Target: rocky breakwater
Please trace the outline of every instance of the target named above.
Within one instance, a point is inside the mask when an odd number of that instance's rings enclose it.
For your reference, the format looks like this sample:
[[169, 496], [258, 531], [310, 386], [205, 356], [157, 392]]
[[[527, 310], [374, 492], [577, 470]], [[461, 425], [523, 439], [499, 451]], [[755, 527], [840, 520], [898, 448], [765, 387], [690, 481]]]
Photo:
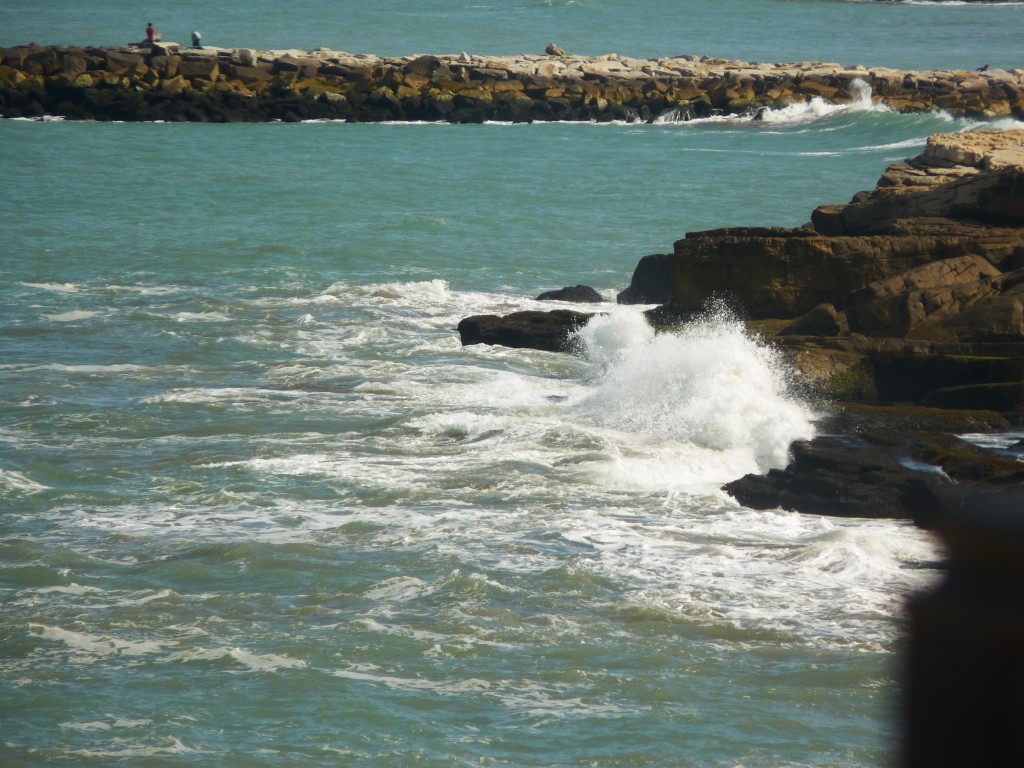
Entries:
[[1024, 70], [917, 72], [822, 63], [776, 64], [730, 61], [689, 55], [648, 60], [609, 55], [589, 57], [567, 55], [553, 45], [545, 55], [483, 56], [466, 54], [387, 57], [322, 50], [260, 51], [249, 49], [185, 49], [172, 42], [147, 46], [101, 47], [22, 46], [0, 49], [0, 116], [111, 120], [240, 121], [335, 119], [354, 121], [441, 121], [454, 122], [562, 120], [682, 120], [716, 114], [752, 113], [819, 98], [836, 104], [870, 97], [898, 111], [945, 110], [958, 115], [1024, 117]]
[[923, 155], [887, 168], [874, 190], [860, 193], [848, 204], [820, 206], [800, 228], [735, 228], [689, 233], [668, 253], [642, 258], [619, 303], [658, 304], [648, 315], [654, 325], [671, 326], [703, 311], [711, 299], [729, 302], [750, 327], [787, 355], [800, 375], [807, 397], [818, 398], [823, 414], [819, 437], [792, 445], [792, 464], [765, 476], [751, 475], [731, 483], [726, 489], [745, 505], [758, 508], [782, 507], [820, 514], [911, 517], [920, 494], [962, 494], [979, 486], [1021, 489], [1024, 482], [1024, 442], [992, 452], [957, 436], [966, 433], [1005, 433], [1024, 424], [1024, 131], [982, 131], [930, 137]]

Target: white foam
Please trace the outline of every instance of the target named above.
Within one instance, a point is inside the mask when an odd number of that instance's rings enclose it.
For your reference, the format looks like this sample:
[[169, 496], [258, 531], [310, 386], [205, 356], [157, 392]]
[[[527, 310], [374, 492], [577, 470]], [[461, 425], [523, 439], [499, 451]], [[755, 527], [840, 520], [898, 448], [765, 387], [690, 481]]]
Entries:
[[798, 124], [815, 122], [838, 115], [868, 112], [884, 113], [892, 111], [882, 103], [874, 104], [870, 85], [864, 80], [854, 79], [849, 86], [855, 97], [848, 104], [829, 104], [819, 97], [814, 97], [804, 104], [792, 104], [782, 108], [765, 110], [758, 116], [761, 121], [770, 124]]
[[404, 303], [413, 303], [419, 305], [426, 301], [426, 306], [448, 301], [452, 296], [447, 281], [439, 279], [425, 281], [410, 281], [362, 285], [345, 282], [334, 283], [325, 290], [324, 295], [337, 297], [355, 294], [378, 299], [398, 300]]
[[144, 367], [136, 364], [111, 364], [107, 365], [97, 364], [49, 364], [41, 367], [42, 369], [56, 371], [73, 373], [94, 374], [117, 373], [128, 373], [146, 370]]
[[97, 759], [120, 762], [135, 758], [151, 758], [155, 757], [200, 754], [211, 754], [212, 750], [197, 749], [189, 746], [176, 737], [165, 738], [166, 746], [138, 745], [125, 744], [119, 740], [111, 740], [106, 749], [78, 749], [67, 752], [68, 757], [83, 758], [93, 761]]
[[42, 318], [55, 322], [74, 322], [89, 319], [98, 315], [98, 312], [83, 310], [73, 310], [68, 312], [49, 314], [44, 314]]
[[183, 288], [179, 286], [169, 285], [136, 285], [128, 286], [116, 284], [106, 285], [106, 290], [113, 292], [133, 292], [145, 296], [153, 296], [177, 294], [182, 292]]
[[837, 151], [804, 151], [795, 154], [805, 157], [832, 157], [851, 154], [873, 154], [880, 151], [897, 150], [910, 150], [923, 148], [927, 138], [921, 137], [883, 144], [858, 146]]
[[1019, 130], [1024, 128], [1024, 121], [1012, 117], [1006, 116], [988, 120], [983, 120], [969, 119], [965, 120], [966, 125], [961, 131], [981, 130], [997, 130], [1001, 131], [1012, 130]]
[[160, 651], [163, 647], [162, 643], [154, 640], [146, 641], [131, 641], [116, 637], [85, 632], [78, 632], [61, 628], [38, 624], [29, 624], [30, 629], [36, 636], [64, 644], [68, 649], [86, 657], [103, 657], [116, 655], [135, 656], [150, 654]]
[[223, 313], [215, 312], [181, 312], [171, 315], [175, 321], [181, 323], [204, 322], [228, 322], [232, 319]]
[[790, 443], [814, 435], [812, 411], [787, 393], [786, 370], [776, 353], [749, 337], [740, 322], [720, 313], [688, 325], [678, 332], [653, 335], [643, 330], [636, 312], [620, 311], [593, 318], [577, 335], [587, 354], [603, 366], [604, 372], [596, 387], [577, 402], [574, 408], [599, 425], [650, 440], [669, 441], [714, 451], [747, 454], [759, 471], [786, 464]]
[[426, 582], [416, 577], [404, 577], [390, 579], [377, 585], [363, 593], [362, 598], [381, 602], [403, 602], [420, 597], [433, 591]]
[[19, 493], [32, 494], [47, 490], [47, 486], [32, 480], [20, 472], [0, 469], [0, 489]]
[[669, 111], [655, 120], [655, 124], [697, 125], [711, 123], [746, 123], [759, 122], [770, 126], [795, 125], [819, 122], [839, 115], [866, 112], [891, 112], [884, 104], [873, 102], [870, 85], [865, 80], [855, 79], [849, 84], [854, 97], [849, 103], [830, 103], [819, 97], [813, 97], [805, 102], [797, 102], [778, 108], [764, 108], [755, 112], [712, 116], [687, 120], [682, 116], [678, 109]]
[[71, 730], [86, 731], [111, 730], [112, 727], [110, 723], [100, 721], [86, 722], [74, 722], [70, 721], [60, 723], [60, 727]]
[[229, 648], [195, 649], [172, 654], [167, 659], [173, 662], [216, 661], [227, 659], [239, 663], [249, 672], [275, 672], [282, 669], [302, 668], [308, 666], [305, 661], [277, 654], [259, 654], [239, 647]]
[[99, 588], [73, 583], [65, 586], [57, 586], [41, 588], [34, 590], [36, 594], [45, 595], [59, 594], [72, 595], [101, 594], [103, 592]]
[[60, 727], [72, 730], [89, 731], [106, 731], [116, 729], [126, 729], [143, 727], [152, 723], [152, 719], [132, 719], [120, 718], [113, 715], [107, 715], [108, 720], [86, 721], [70, 721], [59, 723]]
[[706, 502], [701, 510], [684, 512], [671, 507], [640, 518], [580, 519], [562, 535], [599, 553], [590, 566], [616, 581], [633, 584], [632, 598], [637, 608], [690, 621], [734, 641], [744, 636], [750, 642], [779, 642], [868, 651], [892, 649], [895, 616], [899, 611], [901, 597], [931, 580], [930, 572], [903, 567], [934, 557], [934, 544], [918, 529], [890, 521], [833, 520], [777, 511], [758, 512]]
[[281, 400], [291, 400], [308, 397], [310, 393], [260, 388], [228, 387], [213, 387], [209, 388], [193, 388], [177, 389], [142, 399], [141, 402], [146, 404], [171, 403], [205, 404], [228, 403], [236, 404], [245, 403], [266, 403]]
[[38, 289], [56, 293], [70, 294], [79, 292], [79, 287], [72, 283], [39, 283], [23, 282], [20, 284], [26, 287]]

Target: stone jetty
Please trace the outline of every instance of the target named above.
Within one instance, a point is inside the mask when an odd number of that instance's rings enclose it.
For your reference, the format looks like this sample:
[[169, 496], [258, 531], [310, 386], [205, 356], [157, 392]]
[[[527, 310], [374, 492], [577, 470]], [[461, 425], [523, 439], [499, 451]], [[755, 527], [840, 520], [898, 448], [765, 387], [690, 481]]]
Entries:
[[394, 121], [439, 121], [462, 123], [489, 121], [631, 121], [682, 120], [725, 114], [751, 114], [817, 99], [844, 104], [867, 97], [903, 113], [942, 110], [953, 114], [987, 118], [1013, 116], [1024, 119], [1024, 70], [912, 71], [812, 62], [786, 64], [733, 61], [690, 55], [646, 60], [609, 54], [595, 57], [573, 56], [550, 44], [547, 54], [510, 56], [460, 54], [390, 57], [319, 50], [260, 51], [251, 49], [185, 48], [175, 43], [158, 43], [151, 46], [73, 47], [27, 45], [0, 49], [0, 117], [62, 116], [68, 119], [202, 121], [208, 122], [331, 119], [359, 122]]

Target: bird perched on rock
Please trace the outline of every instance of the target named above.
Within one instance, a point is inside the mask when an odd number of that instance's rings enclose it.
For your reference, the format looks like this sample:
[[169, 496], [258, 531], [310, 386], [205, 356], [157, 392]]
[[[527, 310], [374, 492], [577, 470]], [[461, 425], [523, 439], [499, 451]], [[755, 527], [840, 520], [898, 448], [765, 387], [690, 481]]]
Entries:
[[545, 50], [546, 54], [554, 56], [564, 57], [566, 54], [564, 50], [560, 47], [554, 43], [550, 43]]

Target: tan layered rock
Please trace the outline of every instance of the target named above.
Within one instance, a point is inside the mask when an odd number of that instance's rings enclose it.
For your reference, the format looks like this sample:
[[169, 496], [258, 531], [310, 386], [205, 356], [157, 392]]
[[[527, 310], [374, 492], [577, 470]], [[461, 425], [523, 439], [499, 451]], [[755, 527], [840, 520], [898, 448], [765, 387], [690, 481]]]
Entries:
[[1003, 131], [978, 131], [929, 137], [925, 151], [920, 156], [892, 166], [884, 173], [875, 190], [857, 195], [850, 204], [821, 206], [811, 215], [815, 230], [830, 235], [851, 234], [884, 231], [902, 218], [945, 217], [1019, 226], [1024, 223], [1024, 130]]
[[[1002, 275], [997, 268], [980, 256], [968, 255], [934, 262], [873, 283], [851, 294], [846, 308], [851, 329], [872, 336], [930, 338], [939, 335], [951, 340], [972, 341], [971, 334], [977, 328], [964, 328], [958, 333], [949, 321], [965, 310], [998, 294], [998, 287], [994, 280]], [[1000, 329], [986, 327], [985, 332], [1024, 338], [1024, 330], [1019, 321], [1015, 325]], [[945, 332], [938, 334], [940, 327]]]

